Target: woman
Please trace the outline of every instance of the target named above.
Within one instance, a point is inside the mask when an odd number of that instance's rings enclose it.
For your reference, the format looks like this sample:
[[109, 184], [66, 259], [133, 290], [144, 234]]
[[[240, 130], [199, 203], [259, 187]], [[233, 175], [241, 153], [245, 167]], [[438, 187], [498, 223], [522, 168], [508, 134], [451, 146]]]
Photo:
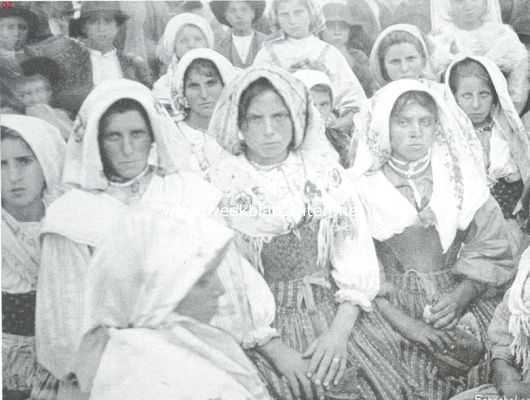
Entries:
[[468, 116], [482, 145], [486, 170], [491, 193], [501, 207], [505, 219], [512, 221], [510, 232], [514, 234], [513, 240], [516, 254], [519, 252], [518, 244], [522, 238], [520, 230], [515, 222], [514, 212], [517, 204], [522, 197], [524, 185], [530, 177], [530, 145], [526, 131], [509, 95], [506, 80], [498, 67], [490, 60], [484, 57], [469, 57], [460, 57], [452, 63], [446, 72], [445, 77], [446, 86], [449, 92], [453, 94], [457, 103]]
[[167, 72], [156, 81], [153, 87], [154, 96], [169, 110], [171, 110], [170, 81], [175, 72], [178, 62], [184, 55], [188, 51], [195, 48], [214, 48], [214, 34], [207, 20], [197, 14], [189, 13], [182, 13], [172, 18], [167, 24], [157, 49], [158, 57], [167, 68]]
[[85, 334], [80, 349], [78, 371], [81, 387], [91, 391], [91, 398], [114, 400], [118, 395], [131, 400], [184, 398], [192, 400], [222, 398], [238, 400], [266, 400], [270, 398], [253, 365], [233, 339], [226, 333], [209, 325], [218, 308], [218, 301], [224, 290], [217, 271], [233, 235], [230, 230], [205, 217], [191, 218], [183, 215], [173, 216], [142, 209], [133, 211], [111, 231], [106, 242], [95, 254], [86, 278]]
[[31, 398], [54, 399], [56, 393], [57, 381], [37, 363], [35, 351], [35, 300], [40, 260], [39, 234], [46, 207], [56, 194], [64, 157], [64, 142], [58, 130], [44, 121], [32, 117], [4, 114], [1, 121], [2, 165], [2, 333], [3, 398], [26, 398], [31, 394]]
[[50, 205], [43, 226], [42, 252], [37, 301], [36, 335], [39, 361], [60, 380], [59, 398], [82, 397], [73, 375], [74, 354], [79, 343], [82, 317], [84, 279], [93, 252], [101, 243], [109, 228], [131, 204], [148, 204], [159, 207], [180, 206], [203, 215], [213, 212], [219, 200], [218, 192], [197, 175], [177, 171], [188, 167], [177, 162], [186, 162], [185, 156], [178, 152], [186, 145], [178, 146], [175, 138], [171, 139], [174, 149], [169, 143], [169, 135], [177, 137], [173, 123], [163, 108], [157, 104], [148, 88], [136, 82], [125, 80], [117, 80], [100, 84], [85, 101], [75, 122], [75, 128], [67, 147], [63, 181], [74, 187]]
[[217, 143], [214, 138], [207, 134], [208, 125], [215, 106], [223, 88], [235, 77], [235, 69], [227, 59], [215, 51], [208, 49], [193, 49], [186, 53], [178, 64], [171, 79], [171, 95], [177, 129], [178, 133], [183, 141], [188, 143], [190, 163], [194, 171], [206, 174], [212, 163], [216, 162], [224, 151]]
[[[359, 182], [361, 198], [367, 210], [368, 222], [386, 281], [376, 301], [377, 312], [369, 315], [367, 325], [375, 337], [395, 347], [404, 365], [421, 386], [420, 391], [429, 399], [447, 399], [466, 386], [488, 378], [479, 364], [485, 353], [486, 330], [503, 289], [513, 276], [513, 258], [500, 209], [489, 193], [484, 172], [477, 166], [469, 146], [471, 133], [464, 134], [447, 109], [444, 99], [424, 84], [413, 80], [401, 80], [388, 84], [371, 99], [371, 108], [356, 123], [362, 133], [361, 140], [369, 147], [371, 158], [363, 160], [366, 173]], [[393, 327], [389, 330], [379, 325], [377, 315], [382, 315]]]
[[341, 124], [351, 125], [352, 115], [360, 109], [366, 101], [366, 96], [358, 80], [353, 73], [348, 63], [340, 51], [333, 46], [316, 37], [325, 28], [325, 20], [319, 2], [312, 0], [274, 0], [271, 5], [270, 16], [274, 26], [282, 34], [277, 38], [265, 43], [263, 49], [257, 54], [254, 65], [275, 65], [290, 71], [306, 68], [308, 64], [321, 64], [337, 89], [336, 98], [334, 102], [341, 118]]
[[[361, 310], [370, 311], [372, 301], [378, 290], [378, 269], [372, 244], [365, 229], [363, 210], [351, 188], [347, 189], [341, 168], [330, 156], [322, 124], [303, 84], [281, 69], [274, 67], [255, 67], [248, 69], [223, 92], [210, 123], [210, 132], [217, 135], [218, 142], [234, 156], [226, 157], [211, 170], [211, 179], [225, 194], [221, 210], [238, 234], [239, 248], [262, 274], [272, 290], [277, 310], [271, 321], [281, 337], [261, 343], [249, 353], [261, 372], [275, 398], [285, 399], [326, 395], [330, 398], [376, 398], [376, 393], [386, 399], [405, 398], [410, 392], [397, 364], [391, 364], [391, 354], [384, 354], [378, 343], [365, 341], [356, 329]], [[373, 363], [380, 366], [378, 375], [373, 374]]]
[[529, 89], [528, 72], [528, 54], [525, 47], [510, 26], [503, 25], [498, 0], [463, 1], [449, 0], [431, 1], [431, 17], [433, 28], [432, 36], [435, 47], [432, 60], [435, 67], [438, 71], [444, 71], [454, 58], [461, 54], [480, 56], [484, 56], [492, 60], [507, 76], [509, 92], [518, 112], [522, 111], [526, 103]]
[[430, 64], [430, 53], [424, 38], [419, 29], [415, 25], [401, 24], [397, 24], [387, 28], [380, 33], [373, 46], [370, 55], [370, 68], [377, 84], [381, 87], [392, 81], [405, 78], [412, 79], [418, 79], [422, 78], [436, 80]]

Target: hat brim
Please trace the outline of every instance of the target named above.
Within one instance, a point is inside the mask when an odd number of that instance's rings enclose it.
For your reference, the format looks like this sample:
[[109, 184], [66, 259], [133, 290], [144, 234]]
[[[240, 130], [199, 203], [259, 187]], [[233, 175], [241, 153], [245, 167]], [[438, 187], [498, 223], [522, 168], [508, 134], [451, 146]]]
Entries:
[[28, 38], [33, 38], [34, 34], [35, 35], [39, 20], [37, 14], [30, 10], [26, 8], [22, 7], [18, 7], [14, 6], [16, 7], [4, 8], [0, 7], [0, 18], [17, 17], [21, 17], [27, 22], [28, 26], [28, 32], [29, 30]]
[[81, 37], [85, 37], [82, 31], [82, 27], [84, 23], [88, 18], [101, 12], [110, 12], [110, 11], [114, 13], [114, 17], [119, 27], [130, 17], [124, 13], [120, 10], [95, 10], [83, 14], [80, 18], [76, 19], [72, 19], [69, 23], [69, 36], [76, 38]]
[[[212, 0], [209, 4], [211, 10], [218, 22], [231, 28], [231, 25], [226, 19], [225, 15], [228, 4], [232, 1], [228, 0], [221, 1], [219, 0]], [[246, 1], [247, 4], [253, 9], [254, 13], [254, 17], [252, 23], [253, 24], [263, 16], [265, 9], [266, 5], [266, 1]]]

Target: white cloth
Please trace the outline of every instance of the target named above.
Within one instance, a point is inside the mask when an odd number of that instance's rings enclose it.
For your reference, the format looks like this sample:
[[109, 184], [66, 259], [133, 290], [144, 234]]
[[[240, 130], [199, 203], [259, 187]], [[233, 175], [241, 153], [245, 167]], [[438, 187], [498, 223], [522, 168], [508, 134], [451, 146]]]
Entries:
[[335, 91], [332, 83], [329, 77], [324, 72], [316, 70], [306, 69], [300, 69], [302, 70], [294, 71], [293, 75], [304, 83], [308, 90], [311, 90], [314, 86], [319, 85], [323, 85], [329, 87], [333, 98]]
[[313, 34], [303, 39], [284, 38], [282, 37], [271, 41], [265, 44], [263, 48], [257, 54], [253, 65], [257, 66], [268, 65], [276, 65], [284, 69], [289, 71], [294, 64], [308, 61], [321, 64], [325, 67], [336, 91], [336, 96], [334, 100], [335, 108], [341, 112], [348, 109], [358, 110], [366, 105], [366, 96], [363, 89], [355, 75], [352, 71], [347, 61], [337, 48], [321, 40]]
[[251, 44], [255, 34], [253, 31], [250, 35], [244, 36], [240, 36], [232, 34], [232, 42], [241, 60], [246, 63], [250, 49]]
[[116, 49], [103, 53], [97, 50], [89, 49], [92, 68], [93, 85], [98, 85], [103, 82], [108, 80], [119, 79], [123, 77], [123, 74], [120, 63], [118, 58]]
[[[437, 0], [431, 2], [431, 21], [432, 31], [437, 32], [444, 29], [447, 26], [453, 24], [453, 19], [451, 15], [451, 0]], [[482, 18], [484, 23], [490, 22], [498, 24], [502, 24], [501, 8], [498, 0], [486, 0], [487, 4], [486, 11]]]

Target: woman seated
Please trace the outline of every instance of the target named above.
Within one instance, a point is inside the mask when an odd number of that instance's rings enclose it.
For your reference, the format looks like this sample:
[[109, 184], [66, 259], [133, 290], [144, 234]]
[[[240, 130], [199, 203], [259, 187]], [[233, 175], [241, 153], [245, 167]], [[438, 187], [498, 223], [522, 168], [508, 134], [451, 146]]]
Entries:
[[171, 112], [171, 97], [170, 93], [171, 83], [171, 78], [175, 73], [179, 61], [187, 51], [197, 48], [214, 48], [214, 34], [207, 20], [199, 15], [190, 13], [182, 13], [174, 17], [167, 23], [162, 37], [160, 40], [157, 51], [159, 59], [165, 66], [164, 74], [156, 81], [153, 87], [153, 95]]
[[76, 371], [82, 391], [91, 392], [92, 399], [111, 400], [121, 397], [132, 400], [159, 399], [179, 399], [200, 400], [209, 399], [266, 400], [271, 399], [254, 366], [230, 335], [209, 325], [219, 306], [218, 301], [225, 291], [217, 270], [230, 244], [233, 233], [227, 228], [207, 218], [165, 214], [141, 209], [131, 211], [109, 234], [105, 243], [95, 253], [86, 278], [86, 301], [84, 311], [84, 335], [79, 350]]
[[382, 314], [393, 328], [390, 332], [383, 327], [371, 330], [376, 337], [392, 345], [415, 380], [421, 385], [420, 392], [431, 400], [448, 398], [467, 386], [487, 379], [487, 371], [479, 365], [485, 354], [486, 330], [505, 287], [514, 275], [513, 260], [501, 210], [489, 193], [484, 172], [475, 162], [469, 148], [469, 141], [455, 122], [439, 94], [420, 82], [411, 80], [401, 80], [387, 84], [371, 99], [371, 108], [356, 124], [363, 134], [361, 138], [370, 151], [371, 157], [363, 167], [366, 172], [359, 182], [361, 198], [366, 208], [370, 230], [376, 242], [376, 250], [385, 278], [384, 288], [375, 302], [378, 313], [369, 314], [377, 328], [376, 315]]
[[1, 140], [2, 198], [1, 232], [2, 236], [2, 369], [3, 399], [28, 399], [31, 393], [31, 398], [55, 398], [57, 382], [37, 361], [35, 345], [35, 302], [40, 260], [39, 234], [46, 208], [56, 195], [64, 160], [64, 142], [58, 130], [43, 120], [27, 116], [3, 114], [0, 123]]
[[432, 35], [435, 48], [433, 55], [433, 63], [437, 71], [444, 71], [453, 60], [461, 54], [481, 56], [485, 56], [493, 61], [507, 77], [509, 92], [517, 111], [520, 112], [526, 104], [530, 84], [528, 80], [528, 54], [525, 47], [510, 26], [502, 24], [500, 9], [498, 0], [463, 0], [440, 0], [431, 2]]
[[207, 131], [212, 113], [223, 88], [234, 78], [236, 73], [235, 69], [227, 59], [212, 49], [193, 49], [186, 53], [180, 61], [170, 78], [171, 88], [171, 98], [178, 134], [183, 138], [179, 139], [188, 144], [190, 164], [192, 170], [206, 175], [211, 165], [225, 152], [217, 143], [214, 137], [208, 135]]
[[515, 221], [514, 211], [523, 194], [524, 185], [530, 179], [530, 146], [527, 133], [509, 95], [506, 80], [498, 67], [490, 60], [484, 57], [474, 57], [470, 56], [458, 59], [452, 63], [446, 72], [445, 77], [446, 86], [453, 95], [456, 101], [472, 122], [483, 151], [483, 157], [491, 193], [500, 205], [505, 219], [513, 221], [509, 225], [515, 252], [518, 253], [522, 234]]
[[325, 395], [330, 399], [361, 398], [410, 399], [411, 389], [399, 363], [392, 361], [393, 354], [380, 343], [371, 342], [357, 332], [358, 319], [372, 308], [371, 303], [379, 288], [378, 266], [372, 242], [366, 229], [363, 208], [345, 178], [325, 137], [323, 125], [303, 83], [276, 66], [248, 68], [223, 91], [210, 124], [210, 129], [224, 149], [231, 153], [210, 170], [211, 181], [225, 194], [220, 210], [238, 234], [237, 246], [263, 276], [273, 293], [276, 310], [269, 321], [281, 337], [259, 343], [249, 353], [266, 381], [273, 396], [280, 399], [304, 398], [313, 399]]
[[516, 277], [511, 287], [504, 297], [503, 301], [497, 308], [488, 330], [488, 337], [490, 344], [491, 358], [493, 374], [493, 384], [484, 385], [456, 396], [451, 400], [464, 400], [487, 399], [495, 400], [508, 399], [525, 399], [530, 398], [530, 256], [530, 250], [526, 250], [521, 259]]

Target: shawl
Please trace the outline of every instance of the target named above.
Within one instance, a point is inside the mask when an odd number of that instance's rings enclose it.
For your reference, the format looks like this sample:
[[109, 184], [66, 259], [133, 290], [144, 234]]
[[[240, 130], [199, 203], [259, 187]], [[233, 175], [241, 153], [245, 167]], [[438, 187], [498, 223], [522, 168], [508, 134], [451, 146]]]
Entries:
[[[320, 1], [316, 0], [304, 0], [310, 15], [310, 33], [317, 35], [323, 30], [325, 29], [326, 20], [322, 10], [322, 5]], [[273, 0], [270, 5], [269, 12], [268, 16], [272, 27], [277, 31], [282, 31], [279, 22], [277, 12], [278, 7], [280, 0]]]
[[378, 91], [370, 101], [372, 105], [366, 110], [362, 110], [355, 120], [360, 142], [354, 169], [358, 172], [367, 174], [363, 180], [365, 184], [361, 192], [369, 211], [368, 216], [373, 236], [379, 240], [385, 240], [401, 232], [407, 227], [417, 222], [418, 215], [415, 211], [406, 215], [396, 203], [396, 198], [390, 195], [395, 189], [383, 175], [381, 169], [389, 161], [391, 154], [390, 131], [390, 117], [393, 106], [401, 95], [410, 91], [420, 91], [429, 94], [434, 100], [438, 108], [438, 126], [435, 133], [431, 159], [433, 178], [433, 193], [429, 206], [436, 218], [435, 225], [439, 233], [443, 249], [447, 250], [453, 241], [458, 230], [467, 228], [477, 210], [486, 202], [489, 196], [485, 173], [476, 159], [469, 143], [478, 142], [471, 125], [467, 131], [453, 118], [453, 114], [438, 91], [434, 90], [424, 83], [413, 80], [399, 80], [390, 83]]
[[[492, 116], [494, 123], [494, 129], [500, 129], [499, 135], [508, 142], [510, 152], [518, 168], [524, 183], [526, 183], [530, 177], [530, 145], [528, 135], [510, 96], [506, 79], [496, 64], [488, 58], [480, 56], [461, 56], [451, 63], [445, 74], [445, 82], [447, 93], [451, 93], [451, 89], [449, 86], [450, 77], [454, 67], [461, 61], [468, 59], [474, 60], [483, 66], [486, 70], [494, 87], [498, 100], [498, 106], [493, 110]], [[492, 147], [494, 154], [496, 149]]]
[[384, 76], [379, 58], [380, 48], [381, 43], [386, 36], [395, 32], [405, 32], [418, 39], [422, 46], [425, 57], [425, 65], [421, 77], [423, 78], [436, 80], [430, 60], [430, 52], [422, 33], [416, 26], [407, 24], [396, 24], [388, 27], [381, 32], [377, 38], [373, 46], [369, 57], [370, 69], [378, 85], [382, 87], [388, 83]]
[[170, 82], [171, 104], [175, 111], [177, 120], [181, 120], [186, 117], [187, 109], [187, 102], [184, 93], [184, 78], [187, 70], [192, 63], [198, 59], [204, 59], [209, 60], [214, 63], [218, 70], [221, 78], [225, 86], [233, 80], [236, 74], [236, 69], [229, 60], [214, 50], [205, 48], [193, 49], [187, 52], [178, 63], [176, 69], [171, 71]]
[[515, 361], [522, 366], [523, 374], [529, 370], [530, 366], [530, 250], [526, 250], [521, 257], [517, 274], [508, 295], [508, 307], [510, 314], [508, 329], [510, 333], [514, 338], [510, 348], [515, 358]]
[[104, 173], [98, 144], [99, 124], [101, 117], [112, 104], [121, 99], [128, 98], [138, 101], [144, 108], [148, 116], [154, 138], [154, 144], [149, 162], [158, 168], [159, 173], [169, 174], [186, 167], [181, 165], [186, 158], [179, 155], [185, 154], [186, 145], [178, 146], [173, 138], [170, 145], [169, 136], [176, 136], [174, 123], [165, 110], [153, 97], [149, 89], [140, 83], [124, 79], [120, 79], [102, 83], [95, 88], [84, 101], [74, 123], [74, 130], [67, 144], [66, 157], [63, 179], [64, 183], [71, 184], [86, 190], [106, 190], [109, 183]]
[[[439, 32], [449, 25], [453, 25], [453, 19], [451, 15], [451, 6], [450, 4], [451, 0], [438, 0], [434, 1], [431, 1], [431, 23], [433, 32]], [[482, 18], [484, 23], [488, 23], [490, 22], [498, 24], [502, 24], [501, 10], [499, 0], [487, 0], [487, 8], [486, 12]]]
[[[80, 363], [77, 373], [83, 390], [89, 390], [92, 384], [92, 396], [103, 399], [110, 399], [119, 392], [129, 399], [143, 399], [150, 394], [157, 394], [157, 398], [175, 398], [176, 393], [196, 393], [191, 399], [205, 398], [203, 390], [212, 395], [210, 388], [226, 388], [222, 379], [232, 382], [228, 387], [237, 387], [249, 397], [240, 396], [231, 398], [269, 399], [256, 370], [233, 339], [224, 332], [176, 312], [176, 307], [205, 273], [218, 267], [231, 242], [232, 234], [230, 230], [209, 218], [186, 216], [182, 214], [169, 216], [139, 208], [130, 209], [130, 214], [115, 227], [108, 239], [95, 254], [87, 275], [84, 330], [86, 334], [80, 348]], [[195, 373], [205, 367], [214, 373], [208, 375], [206, 389], [193, 388], [198, 383], [167, 371], [166, 365], [180, 365]], [[84, 360], [98, 359], [102, 338], [97, 333], [98, 328], [108, 329], [109, 338], [100, 360], [91, 365]], [[148, 364], [159, 355], [165, 361], [160, 366]], [[94, 380], [94, 367], [99, 364]]]

